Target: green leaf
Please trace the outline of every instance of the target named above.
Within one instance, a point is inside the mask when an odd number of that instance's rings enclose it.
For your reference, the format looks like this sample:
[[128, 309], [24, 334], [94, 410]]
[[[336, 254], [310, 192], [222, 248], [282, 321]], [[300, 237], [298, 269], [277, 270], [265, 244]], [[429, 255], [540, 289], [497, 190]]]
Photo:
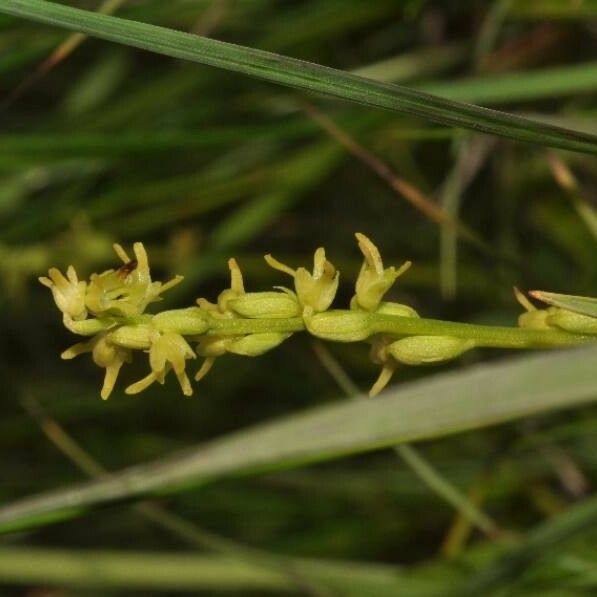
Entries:
[[453, 101], [400, 86], [375, 81], [342, 71], [276, 54], [201, 37], [174, 30], [87, 11], [42, 0], [4, 0], [0, 5], [1, 12], [81, 32], [96, 37], [174, 57], [230, 70], [292, 87], [333, 96], [366, 105], [405, 113], [440, 123], [492, 134], [530, 143], [589, 153], [597, 153], [597, 137], [576, 131], [556, 127], [509, 114]]
[[[217, 591], [253, 591], [257, 594], [294, 594], [299, 588], [299, 594], [327, 595], [331, 594], [349, 596], [375, 595], [381, 597], [407, 593], [412, 596], [436, 594], [444, 587], [447, 574], [418, 576], [406, 574], [395, 566], [336, 560], [290, 558], [284, 559], [288, 572], [283, 568], [276, 570], [255, 563], [222, 556], [132, 551], [69, 550], [28, 547], [0, 547], [0, 584], [42, 585], [113, 589], [168, 591], [208, 591], [210, 595]], [[312, 586], [315, 590], [305, 592], [305, 586]]]
[[566, 309], [573, 312], [597, 318], [597, 298], [570, 295], [554, 293], [543, 291], [530, 291], [529, 294], [535, 298], [551, 305]]
[[225, 477], [237, 476], [299, 466], [390, 446], [470, 430], [556, 409], [575, 406], [597, 399], [596, 345], [574, 350], [521, 357], [508, 361], [474, 367], [465, 371], [436, 375], [432, 379], [398, 386], [379, 399], [346, 402], [323, 407], [244, 430], [201, 446], [150, 463], [129, 468], [102, 480], [93, 481], [28, 498], [0, 509], [0, 532], [9, 532], [78, 516], [107, 503], [149, 495], [177, 492]]

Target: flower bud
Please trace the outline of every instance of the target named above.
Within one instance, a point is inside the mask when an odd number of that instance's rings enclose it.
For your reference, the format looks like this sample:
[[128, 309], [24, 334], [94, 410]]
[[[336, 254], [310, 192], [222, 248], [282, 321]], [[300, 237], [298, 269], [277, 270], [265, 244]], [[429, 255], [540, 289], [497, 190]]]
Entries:
[[155, 315], [152, 319], [153, 326], [159, 331], [163, 333], [171, 332], [183, 335], [199, 335], [205, 333], [209, 328], [209, 315], [206, 311], [196, 307], [192, 307], [185, 309], [172, 310], [164, 311]]
[[550, 307], [547, 311], [547, 316], [546, 320], [549, 325], [556, 326], [568, 332], [580, 334], [597, 334], [597, 318], [556, 307]]
[[389, 302], [383, 301], [376, 310], [376, 313], [380, 314], [404, 317], [410, 317], [419, 318], [418, 313], [410, 306], [393, 302]]
[[521, 314], [518, 319], [518, 324], [520, 327], [532, 329], [548, 329], [551, 327], [548, 321], [548, 311], [543, 309], [539, 310], [528, 311]]
[[199, 338], [199, 341], [196, 347], [196, 353], [200, 356], [209, 358], [222, 356], [226, 353], [229, 346], [238, 337], [232, 336], [204, 335]]
[[363, 311], [346, 311], [333, 310], [313, 315], [305, 321], [308, 331], [315, 336], [327, 340], [342, 342], [351, 342], [364, 340], [369, 337], [372, 333], [369, 328], [369, 314]]
[[140, 324], [138, 325], [123, 325], [108, 334], [109, 341], [117, 345], [126, 348], [144, 350], [149, 349], [151, 345], [151, 340], [153, 329], [151, 325], [147, 324]]
[[73, 333], [84, 336], [93, 336], [101, 332], [106, 330], [115, 325], [115, 321], [108, 318], [95, 319], [97, 318], [81, 320], [74, 320], [65, 314], [63, 318], [63, 322], [66, 328]]
[[257, 333], [244, 336], [231, 342], [227, 348], [227, 352], [244, 356], [258, 356], [278, 346], [285, 340], [293, 334], [290, 333]]
[[300, 307], [295, 297], [285, 292], [270, 292], [263, 292], [247, 293], [235, 299], [228, 302], [228, 307], [240, 316], [248, 318], [290, 318], [300, 316], [301, 312]]
[[468, 350], [474, 348], [475, 344], [474, 340], [470, 339], [464, 339], [447, 336], [411, 336], [394, 342], [388, 346], [387, 350], [392, 357], [398, 361], [408, 365], [422, 365], [450, 360], [459, 356]]

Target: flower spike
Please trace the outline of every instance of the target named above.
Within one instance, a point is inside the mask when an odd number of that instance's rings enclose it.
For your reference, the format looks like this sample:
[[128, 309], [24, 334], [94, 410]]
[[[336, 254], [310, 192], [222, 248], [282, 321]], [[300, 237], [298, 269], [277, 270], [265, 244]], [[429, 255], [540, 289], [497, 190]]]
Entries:
[[349, 309], [331, 309], [339, 285], [339, 273], [320, 247], [315, 251], [312, 272], [303, 267], [293, 269], [267, 254], [264, 259], [271, 267], [292, 277], [295, 289], [291, 290], [278, 286], [264, 292], [246, 292], [242, 274], [236, 259], [229, 259], [230, 285], [219, 294], [215, 303], [198, 298], [198, 305], [180, 309], [167, 309], [155, 314], [144, 313], [148, 304], [161, 300], [161, 294], [181, 281], [180, 275], [165, 283], [152, 280], [146, 250], [141, 242], [134, 243], [132, 255], [117, 243], [112, 246], [122, 265], [81, 281], [71, 265], [64, 274], [54, 267], [39, 282], [49, 288], [67, 330], [86, 339], [61, 353], [64, 360], [89, 352], [95, 364], [105, 370], [101, 396], [106, 400], [113, 390], [123, 364], [130, 361], [133, 350], [144, 351], [148, 356], [150, 370], [146, 376], [125, 388], [127, 394], [137, 394], [156, 382], [163, 385], [169, 372], [174, 371], [183, 394], [190, 397], [192, 389], [186, 370], [187, 361], [199, 356], [204, 359], [194, 377], [198, 381], [210, 371], [216, 359], [226, 354], [257, 357], [277, 347], [296, 332], [304, 331], [315, 337], [334, 342], [367, 342], [371, 344], [371, 359], [380, 366], [380, 372], [370, 391], [370, 396], [376, 396], [387, 384], [400, 366], [421, 366], [447, 362], [476, 347], [539, 348], [581, 344], [597, 338], [597, 299], [548, 293], [528, 293], [533, 297], [555, 303], [547, 308], [538, 308], [515, 287], [515, 297], [524, 309], [518, 321], [520, 327], [489, 327], [424, 319], [410, 306], [382, 300], [396, 279], [412, 264], [385, 268], [379, 250], [367, 236], [357, 232], [356, 237], [364, 258]]

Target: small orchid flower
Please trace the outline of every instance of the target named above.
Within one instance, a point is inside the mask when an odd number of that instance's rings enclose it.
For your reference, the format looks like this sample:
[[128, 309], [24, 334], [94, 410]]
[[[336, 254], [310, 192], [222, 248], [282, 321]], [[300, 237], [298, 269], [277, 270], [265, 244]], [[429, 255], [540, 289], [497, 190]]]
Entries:
[[61, 358], [68, 360], [84, 353], [91, 352], [93, 360], [98, 366], [106, 369], [101, 395], [102, 399], [106, 400], [110, 395], [115, 385], [120, 369], [124, 363], [131, 361], [131, 350], [118, 346], [110, 341], [106, 333], [100, 333], [87, 342], [75, 344], [66, 350], [61, 354]]
[[320, 247], [315, 251], [313, 272], [309, 273], [305, 268], [301, 267], [295, 270], [275, 259], [269, 254], [265, 256], [265, 261], [274, 269], [288, 274], [293, 277], [297, 299], [303, 309], [303, 317], [308, 317], [315, 313], [326, 311], [334, 300], [339, 284], [339, 273], [331, 262], [326, 259], [325, 250]]
[[213, 317], [220, 318], [232, 318], [237, 317], [237, 314], [229, 308], [228, 302], [237, 299], [245, 294], [243, 276], [239, 266], [235, 258], [228, 259], [228, 265], [230, 273], [230, 287], [222, 291], [218, 296], [217, 303], [213, 303], [204, 298], [198, 298], [196, 301], [200, 308], [210, 313]]
[[154, 330], [151, 339], [151, 346], [149, 350], [149, 361], [152, 372], [144, 378], [128, 386], [125, 391], [128, 394], [135, 394], [141, 392], [154, 382], [164, 383], [166, 374], [173, 369], [177, 377], [184, 395], [191, 396], [193, 392], [185, 368], [187, 359], [196, 358], [195, 354], [182, 335], [171, 332], [163, 333]]
[[385, 269], [378, 249], [369, 238], [361, 233], [355, 233], [360, 249], [364, 256], [364, 261], [356, 282], [356, 292], [351, 305], [369, 311], [376, 311], [383, 297], [393, 284], [397, 278], [411, 267], [412, 263], [407, 261], [397, 269], [393, 266]]
[[72, 265], [67, 268], [66, 277], [56, 268], [51, 268], [48, 273], [49, 277], [40, 277], [39, 281], [51, 290], [55, 303], [61, 312], [73, 320], [84, 320], [87, 316], [87, 312], [85, 306], [85, 297], [87, 285], [85, 281], [79, 281], [77, 274]]
[[178, 275], [165, 284], [158, 282], [152, 282], [146, 251], [142, 243], [138, 242], [133, 245], [135, 259], [131, 259], [121, 245], [117, 244], [113, 245], [115, 251], [124, 263], [118, 270], [108, 270], [99, 275], [95, 274], [91, 276], [86, 295], [86, 305], [90, 312], [97, 316], [104, 314], [130, 317], [142, 314], [149, 303], [161, 300], [160, 294], [181, 282], [183, 277]]

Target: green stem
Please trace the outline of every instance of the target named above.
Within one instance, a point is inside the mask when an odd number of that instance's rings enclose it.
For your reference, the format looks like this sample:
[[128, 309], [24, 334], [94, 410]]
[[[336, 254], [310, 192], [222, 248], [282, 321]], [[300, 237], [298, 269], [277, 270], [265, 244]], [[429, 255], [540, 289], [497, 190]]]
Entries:
[[294, 318], [266, 318], [244, 319], [219, 319], [211, 318], [209, 333], [220, 335], [240, 335], [258, 333], [269, 333], [276, 332], [285, 333], [303, 331], [305, 327], [303, 320], [299, 316]]
[[480, 325], [421, 318], [414, 318], [372, 313], [370, 317], [370, 325], [373, 332], [400, 335], [442, 335], [475, 340], [477, 346], [505, 348], [540, 348], [572, 346], [581, 344], [589, 341], [589, 337], [557, 330], [548, 329], [544, 330], [515, 327]]
[[[557, 330], [532, 329], [516, 327], [492, 326], [409, 317], [372, 313], [368, 315], [371, 334], [384, 333], [399, 336], [428, 335], [439, 336], [449, 336], [474, 340], [478, 346], [504, 348], [537, 348], [564, 347], [578, 345], [589, 341], [590, 337]], [[303, 320], [298, 318], [246, 319], [212, 319], [210, 333], [221, 335], [241, 335], [245, 334], [277, 332], [285, 333], [303, 331], [305, 327]]]

